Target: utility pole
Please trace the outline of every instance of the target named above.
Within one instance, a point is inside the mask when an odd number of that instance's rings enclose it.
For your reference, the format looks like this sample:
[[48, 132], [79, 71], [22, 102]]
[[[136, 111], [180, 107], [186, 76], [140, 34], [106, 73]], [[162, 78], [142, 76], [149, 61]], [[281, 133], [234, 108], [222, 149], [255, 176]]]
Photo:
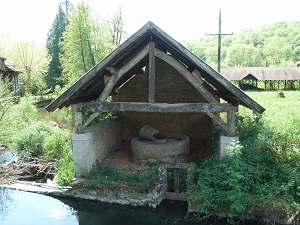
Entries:
[[222, 34], [221, 29], [221, 22], [222, 24], [221, 15], [221, 10], [220, 8], [219, 15], [219, 29], [217, 34], [205, 34], [208, 35], [218, 35], [218, 66], [217, 70], [220, 74], [221, 62], [221, 36], [224, 35], [231, 35], [234, 33], [226, 34]]

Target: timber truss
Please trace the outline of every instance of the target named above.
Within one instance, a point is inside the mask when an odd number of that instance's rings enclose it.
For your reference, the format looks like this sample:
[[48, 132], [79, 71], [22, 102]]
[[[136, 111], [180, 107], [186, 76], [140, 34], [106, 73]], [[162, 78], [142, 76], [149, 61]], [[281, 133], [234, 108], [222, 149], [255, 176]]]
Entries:
[[[182, 63], [171, 55], [162, 51], [155, 47], [155, 41], [151, 41], [125, 64], [120, 68], [107, 68], [109, 78], [102, 92], [96, 100], [92, 102], [80, 102], [76, 104], [73, 104], [73, 110], [75, 114], [75, 125], [76, 133], [82, 133], [85, 128], [102, 112], [130, 111], [147, 112], [173, 113], [184, 112], [198, 112], [205, 113], [224, 130], [227, 136], [235, 136], [235, 114], [238, 107], [230, 103], [219, 103], [213, 95], [207, 90], [203, 84], [205, 82], [199, 70], [195, 69], [191, 71]], [[206, 99], [208, 103], [175, 103], [177, 104], [159, 103], [155, 103], [155, 61], [156, 57], [162, 60], [174, 68]], [[127, 73], [131, 70], [142, 60], [148, 56], [149, 58], [149, 95], [148, 102], [108, 102], [106, 101], [111, 94], [118, 81]], [[227, 113], [227, 117], [226, 121], [223, 120], [218, 116], [221, 111]], [[92, 112], [93, 114], [84, 122], [84, 112]]]

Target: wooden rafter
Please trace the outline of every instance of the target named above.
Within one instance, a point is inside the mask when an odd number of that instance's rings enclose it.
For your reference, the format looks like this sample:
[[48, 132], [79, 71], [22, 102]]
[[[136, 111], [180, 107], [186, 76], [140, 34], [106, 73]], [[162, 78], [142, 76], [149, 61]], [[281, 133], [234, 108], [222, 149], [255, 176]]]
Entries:
[[[80, 132], [84, 130], [101, 112], [114, 111], [128, 111], [151, 112], [166, 112], [170, 113], [179, 112], [203, 112], [213, 119], [214, 122], [220, 125], [220, 126], [227, 134], [231, 136], [235, 135], [235, 126], [234, 115], [236, 111], [234, 106], [230, 104], [220, 104], [210, 92], [204, 87], [201, 73], [196, 69], [191, 72], [181, 63], [170, 55], [163, 52], [155, 48], [155, 42], [151, 41], [148, 45], [143, 48], [140, 52], [121, 68], [117, 70], [116, 68], [110, 69], [113, 72], [108, 81], [103, 91], [94, 103], [80, 103], [72, 109], [76, 112], [94, 112], [82, 126], [81, 123], [77, 123], [77, 131]], [[181, 103], [175, 104], [159, 103], [155, 103], [155, 57], [157, 57], [164, 61], [174, 68], [188, 80], [202, 95], [209, 103]], [[147, 55], [149, 53], [149, 103], [131, 102], [113, 102], [107, 103], [105, 101], [111, 93], [114, 87], [121, 77], [125, 74]], [[227, 124], [219, 117], [213, 113], [227, 112]], [[82, 115], [78, 114], [80, 119]]]
[[[197, 70], [195, 70], [191, 72], [189, 72], [187, 68], [184, 66], [178, 61], [170, 55], [167, 54], [157, 49], [155, 49], [155, 56], [156, 56], [167, 63], [173, 67], [187, 79], [203, 96], [209, 103], [218, 103], [218, 102], [210, 92], [202, 85], [203, 81], [201, 75], [201, 73]], [[233, 131], [233, 127], [235, 127], [235, 121], [233, 120], [229, 120], [228, 119], [227, 124], [220, 118], [214, 114], [213, 115], [212, 111], [209, 111], [205, 113], [216, 123], [228, 134], [230, 133], [231, 136], [233, 136]]]
[[[111, 93], [115, 84], [119, 81], [121, 77], [125, 74], [131, 69], [140, 61], [145, 57], [146, 57], [149, 52], [149, 45], [146, 45], [139, 53], [128, 62], [121, 68], [120, 69], [115, 71], [113, 75], [110, 78], [103, 91], [100, 95], [97, 100], [97, 102], [104, 102], [108, 97]], [[92, 114], [82, 126], [82, 127], [76, 129], [80, 132], [84, 130], [99, 114], [101, 112], [96, 112]]]

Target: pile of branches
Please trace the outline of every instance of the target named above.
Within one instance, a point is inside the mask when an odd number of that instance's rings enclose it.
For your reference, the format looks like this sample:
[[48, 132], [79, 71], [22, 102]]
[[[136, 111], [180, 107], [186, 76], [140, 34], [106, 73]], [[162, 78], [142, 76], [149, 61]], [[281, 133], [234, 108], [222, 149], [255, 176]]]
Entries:
[[21, 158], [16, 162], [14, 162], [7, 166], [11, 169], [7, 169], [8, 173], [9, 171], [9, 176], [13, 176], [16, 180], [29, 181], [40, 182], [42, 183], [47, 181], [47, 179], [53, 180], [57, 169], [57, 161], [47, 161], [39, 158], [24, 156]]

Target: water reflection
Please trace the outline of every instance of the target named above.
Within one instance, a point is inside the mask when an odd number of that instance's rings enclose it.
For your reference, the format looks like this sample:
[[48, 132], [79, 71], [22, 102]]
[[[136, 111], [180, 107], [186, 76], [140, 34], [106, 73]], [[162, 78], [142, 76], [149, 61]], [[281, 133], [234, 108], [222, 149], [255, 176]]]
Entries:
[[[0, 188], [0, 204], [1, 202], [0, 221], [0, 225], [11, 225], [15, 224], [30, 225], [40, 224], [47, 225], [114, 225], [118, 224], [125, 225], [145, 225], [162, 224], [169, 225], [173, 224], [180, 225], [190, 225], [201, 224], [199, 223], [195, 223], [184, 220], [186, 213], [186, 205], [180, 203], [163, 205], [155, 209], [107, 204], [85, 201], [66, 199], [57, 199], [42, 195], [26, 192]], [[217, 223], [201, 223], [204, 224], [223, 224], [219, 222]]]
[[11, 196], [9, 195], [9, 191], [8, 189], [0, 188], [0, 221], [3, 221], [8, 213], [9, 211], [9, 207], [13, 205], [13, 200]]
[[[1, 212], [0, 210], [1, 225], [12, 225], [16, 224], [31, 225], [39, 224], [48, 225], [77, 225], [78, 223], [77, 217], [73, 215], [74, 210], [69, 206], [63, 203], [56, 199], [46, 196], [37, 194], [14, 190], [0, 188], [1, 198]], [[2, 209], [4, 205], [4, 211]]]

